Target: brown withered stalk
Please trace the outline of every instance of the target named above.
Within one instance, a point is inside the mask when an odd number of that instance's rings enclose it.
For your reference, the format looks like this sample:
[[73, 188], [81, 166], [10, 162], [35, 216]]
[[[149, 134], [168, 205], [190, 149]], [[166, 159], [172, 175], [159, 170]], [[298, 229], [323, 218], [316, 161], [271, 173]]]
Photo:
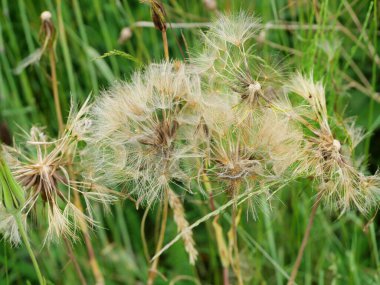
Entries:
[[76, 258], [71, 245], [70, 243], [64, 235], [63, 238], [63, 239], [68, 250], [68, 255], [76, 271], [82, 285], [87, 285], [87, 283], [82, 272], [79, 264]]
[[[56, 31], [52, 19], [52, 14], [48, 11], [46, 11], [41, 14], [41, 21], [42, 21], [40, 33], [44, 38], [43, 49], [47, 49], [49, 56], [51, 75], [52, 87], [57, 118], [60, 134], [64, 132], [65, 127], [63, 120], [62, 112], [59, 99], [58, 84], [56, 70], [56, 61], [54, 48], [56, 35]], [[91, 266], [97, 285], [104, 285], [104, 279], [98, 264], [88, 231], [88, 226], [84, 220], [79, 223], [84, 237], [86, 246], [88, 253], [90, 266]], [[74, 194], [74, 205], [83, 213], [83, 207], [81, 203], [80, 198], [77, 192], [73, 190]], [[74, 177], [71, 166], [69, 166], [69, 170], [71, 177]], [[62, 22], [60, 13], [58, 13], [59, 23], [60, 25]], [[75, 266], [78, 274], [81, 280], [81, 271], [78, 271], [77, 266]], [[75, 258], [75, 255], [70, 255], [70, 258]], [[72, 252], [72, 248], [71, 247], [67, 249]], [[78, 264], [75, 259], [74, 264]], [[60, 5], [58, 5], [59, 9]]]
[[294, 285], [298, 272], [300, 266], [302, 261], [303, 255], [309, 239], [316, 213], [321, 201], [321, 199], [320, 195], [318, 195], [315, 201], [310, 214], [308, 224], [305, 231], [301, 245], [298, 252], [297, 257], [295, 262], [289, 279], [287, 285]]
[[58, 91], [58, 85], [56, 71], [56, 63], [54, 47], [55, 43], [56, 33], [52, 19], [52, 14], [48, 11], [44, 11], [41, 15], [41, 21], [42, 21], [41, 25], [40, 34], [43, 39], [43, 49], [46, 49], [49, 55], [50, 68], [51, 76], [52, 88], [54, 100], [55, 109], [58, 123], [60, 133], [63, 133], [64, 129], [64, 125], [63, 120]]
[[[161, 250], [163, 245], [166, 227], [168, 212], [168, 195], [166, 190], [164, 194], [164, 199], [162, 203], [163, 209], [163, 211], [161, 219], [161, 224], [159, 236], [156, 247], [156, 253], [157, 253]], [[157, 269], [159, 261], [159, 258], [156, 258], [153, 262], [149, 270], [147, 285], [153, 285], [154, 283], [155, 278], [157, 274]]]

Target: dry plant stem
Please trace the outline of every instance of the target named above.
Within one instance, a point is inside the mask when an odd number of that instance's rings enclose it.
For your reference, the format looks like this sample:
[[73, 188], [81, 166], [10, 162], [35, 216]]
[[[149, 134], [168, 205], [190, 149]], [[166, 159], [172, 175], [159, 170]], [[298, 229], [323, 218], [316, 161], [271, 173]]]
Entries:
[[308, 224], [306, 229], [304, 235], [301, 246], [299, 249], [297, 257], [291, 273], [290, 278], [287, 284], [291, 285], [295, 284], [295, 280], [300, 266], [303, 258], [304, 251], [308, 242], [311, 230], [317, 210], [321, 200], [319, 196], [319, 194], [314, 204], [310, 215]]
[[[161, 221], [161, 225], [160, 232], [156, 247], [156, 255], [162, 249], [162, 245], [163, 245], [166, 227], [168, 211], [168, 197], [167, 190], [166, 190], [164, 195], [163, 208], [163, 212]], [[160, 258], [156, 258], [153, 262], [150, 269], [149, 269], [147, 285], [153, 285], [157, 272], [158, 263]]]
[[163, 29], [162, 32], [162, 36], [164, 48], [165, 60], [168, 61], [169, 61], [169, 52], [168, 45], [167, 34], [166, 29]]
[[232, 229], [233, 243], [234, 259], [233, 257], [234, 263], [234, 267], [233, 265], [234, 271], [238, 280], [238, 284], [241, 285], [243, 285], [243, 282], [241, 274], [240, 262], [238, 245], [237, 238], [237, 229], [236, 220], [237, 214], [236, 216], [237, 207], [234, 205], [232, 208]]
[[[211, 184], [207, 175], [204, 172], [203, 177], [203, 182], [207, 191], [208, 191], [209, 195], [209, 204], [211, 211], [215, 211], [216, 208], [215, 207]], [[223, 266], [223, 285], [229, 285], [229, 268]], [[219, 258], [222, 264], [223, 264], [221, 260], [222, 253], [220, 252], [219, 247], [217, 247], [219, 252]], [[216, 222], [219, 218], [219, 215], [216, 215], [214, 219]], [[213, 226], [213, 228], [215, 232], [215, 228]], [[216, 231], [215, 234], [217, 234]]]
[[56, 63], [55, 58], [54, 51], [53, 47], [50, 47], [49, 54], [50, 65], [51, 71], [51, 77], [53, 94], [56, 113], [59, 128], [59, 132], [62, 134], [64, 130], [64, 126], [61, 108], [59, 98], [58, 90], [58, 86], [56, 72]]
[[65, 236], [63, 236], [63, 239], [67, 248], [69, 257], [73, 264], [79, 278], [82, 285], [87, 285], [86, 281], [84, 277], [80, 267], [78, 263], [74, 253], [71, 245]]
[[145, 210], [144, 214], [142, 218], [140, 230], [140, 232], [142, 239], [144, 255], [145, 255], [147, 262], [149, 262], [150, 258], [147, 243], [145, 233], [145, 229], [146, 219], [150, 210], [151, 206], [151, 204], [149, 204], [147, 208]]
[[[232, 223], [231, 227], [232, 233], [232, 243], [233, 250], [232, 252], [233, 256], [231, 256], [232, 267], [236, 276], [238, 280], [238, 284], [241, 285], [243, 284], [243, 282], [241, 274], [240, 262], [238, 245], [237, 238], [237, 205], [234, 204], [232, 207]], [[239, 195], [240, 183], [238, 180], [237, 182], [233, 181], [231, 185], [233, 196], [234, 197]]]
[[[96, 285], [104, 285], [105, 283], [104, 278], [101, 271], [97, 261], [96, 258], [95, 253], [90, 237], [88, 230], [88, 226], [83, 218], [80, 218], [79, 221], [80, 227], [83, 234], [85, 243], [87, 250], [89, 258], [89, 262], [94, 276], [96, 281]], [[79, 195], [77, 191], [73, 191], [74, 200], [74, 204], [82, 213], [84, 212], [82, 204]], [[69, 176], [74, 178], [74, 173], [70, 163], [68, 168]]]
[[[91, 241], [86, 222], [82, 219], [80, 219], [80, 224], [81, 230], [83, 234], [88, 254], [89, 258], [89, 262], [95, 278], [96, 280], [96, 285], [104, 285], [105, 283], [104, 278], [97, 262], [94, 249]], [[74, 195], [74, 205], [82, 212], [83, 212], [83, 208], [78, 194], [76, 191], [73, 191]]]
[[[209, 178], [206, 174], [207, 173], [203, 172], [202, 177], [203, 183], [205, 188], [209, 195], [209, 204], [211, 211], [215, 211], [215, 207], [214, 200], [212, 192], [212, 187]], [[223, 285], [229, 285], [229, 268], [227, 267], [223, 267]], [[219, 218], [219, 215], [216, 215], [214, 219], [216, 222]], [[221, 253], [219, 250], [219, 246], [218, 248], [220, 262], [221, 260]], [[213, 228], [215, 232], [215, 228], [213, 226]]]
[[37, 261], [32, 249], [28, 238], [23, 224], [22, 221], [21, 215], [22, 214], [18, 213], [13, 217], [15, 217], [20, 234], [23, 241], [31, 259], [40, 285], [46, 285], [45, 280], [42, 275]]
[[223, 270], [223, 285], [229, 285], [229, 271], [228, 267], [224, 267]]

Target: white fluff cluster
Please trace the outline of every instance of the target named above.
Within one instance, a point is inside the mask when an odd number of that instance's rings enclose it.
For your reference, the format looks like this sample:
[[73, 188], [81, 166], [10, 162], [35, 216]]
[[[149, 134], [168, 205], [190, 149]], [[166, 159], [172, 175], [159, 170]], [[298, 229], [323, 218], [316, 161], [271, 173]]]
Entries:
[[[78, 181], [79, 177], [74, 177], [74, 168], [79, 140], [78, 136], [83, 136], [85, 132], [83, 121], [89, 107], [87, 101], [78, 112], [71, 111], [65, 131], [58, 139], [49, 139], [42, 129], [33, 127], [27, 135], [26, 143], [17, 147], [4, 146], [4, 155], [16, 180], [22, 185], [25, 191], [26, 200], [21, 213], [26, 216], [34, 214], [37, 220], [41, 219], [39, 208], [43, 208], [48, 226], [46, 231], [45, 242], [60, 240], [63, 236], [74, 239], [77, 237], [76, 232], [81, 223], [97, 224], [92, 218], [91, 207], [92, 201], [108, 204], [115, 200], [114, 196], [101, 188], [92, 185], [88, 182]], [[73, 202], [76, 194], [86, 202], [86, 214]]]
[[[259, 32], [259, 22], [244, 12], [230, 16], [220, 16], [203, 35], [203, 49], [201, 53], [192, 57], [189, 64], [173, 63], [152, 64], [143, 71], [136, 73], [128, 83], [120, 83], [102, 94], [92, 112], [94, 123], [92, 142], [99, 147], [98, 156], [95, 160], [101, 176], [114, 185], [127, 182], [139, 199], [149, 203], [161, 199], [163, 191], [171, 182], [189, 191], [189, 182], [196, 172], [201, 173], [204, 165], [211, 178], [220, 178], [224, 184], [229, 178], [227, 189], [238, 182], [245, 191], [252, 191], [252, 185], [264, 185], [275, 180], [314, 176], [319, 188], [336, 209], [346, 211], [352, 204], [364, 213], [377, 201], [378, 191], [377, 175], [367, 177], [358, 171], [351, 159], [351, 152], [360, 140], [361, 132], [356, 130], [353, 124], [342, 126], [345, 137], [337, 139], [327, 113], [324, 85], [302, 75], [284, 76], [280, 67], [259, 56], [250, 40]], [[301, 97], [293, 101], [293, 96]], [[194, 171], [194, 166], [198, 166], [198, 171]]]

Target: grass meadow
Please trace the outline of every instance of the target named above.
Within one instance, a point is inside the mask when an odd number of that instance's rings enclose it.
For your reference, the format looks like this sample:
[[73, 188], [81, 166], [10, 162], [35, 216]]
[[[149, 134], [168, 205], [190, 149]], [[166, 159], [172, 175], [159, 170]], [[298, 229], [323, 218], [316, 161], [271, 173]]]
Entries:
[[[81, 106], [90, 94], [93, 100], [118, 80], [129, 80], [135, 71], [151, 63], [164, 61], [164, 47], [161, 32], [153, 27], [149, 4], [134, 0], [38, 0], [34, 1], [12, 0], [0, 0], [0, 135], [2, 143], [10, 145], [19, 143], [32, 126], [41, 127], [51, 137], [57, 136], [60, 130], [54, 94], [58, 96], [64, 122], [68, 118], [71, 102]], [[254, 35], [255, 52], [288, 74], [297, 70], [323, 82], [326, 94], [328, 115], [339, 121], [349, 117], [355, 118], [356, 124], [365, 130], [365, 136], [355, 150], [354, 157], [362, 160], [363, 170], [366, 174], [375, 174], [380, 162], [380, 89], [379, 2], [375, 0], [270, 0], [266, 1], [228, 0], [209, 1], [164, 0], [164, 8], [166, 12], [168, 51], [170, 59], [182, 61], [201, 50], [200, 31], [207, 31], [205, 25], [222, 14], [231, 14], [244, 11], [261, 19], [261, 31]], [[28, 220], [26, 228], [31, 247], [47, 284], [149, 284], [149, 270], [161, 227], [162, 208], [158, 202], [147, 210], [127, 198], [114, 201], [108, 211], [96, 203], [92, 206], [97, 225], [84, 233], [79, 230], [78, 237], [72, 244], [65, 239], [47, 244], [43, 243], [47, 221], [37, 217], [48, 213], [43, 209]], [[311, 178], [305, 177], [287, 183], [271, 202], [260, 205], [254, 218], [244, 205], [237, 231], [241, 273], [243, 284], [272, 285], [287, 284], [315, 201], [314, 183]], [[376, 205], [366, 215], [353, 208], [342, 215], [333, 207], [321, 206], [317, 210], [307, 246], [295, 282], [301, 285], [347, 285], [380, 284], [379, 219]], [[227, 282], [220, 255], [220, 244], [211, 218], [192, 229], [198, 253], [198, 260], [192, 265], [182, 242], [177, 242], [160, 256], [154, 284], [241, 284], [231, 268]], [[14, 246], [3, 238], [0, 242], [0, 284], [38, 284], [39, 280], [25, 244]], [[187, 220], [191, 224], [210, 213], [209, 199], [194, 187], [192, 193], [181, 193]], [[170, 207], [163, 244], [171, 241], [179, 233]], [[230, 209], [224, 209], [219, 215], [218, 223], [225, 236], [234, 223]], [[212, 198], [217, 209], [227, 203], [231, 198], [222, 192]], [[41, 24], [42, 11], [51, 11], [51, 26], [46, 27]], [[46, 40], [48, 30], [52, 38]], [[52, 63], [57, 67], [52, 74]], [[39, 54], [45, 43], [47, 48]], [[122, 185], [111, 190], [119, 191]]]

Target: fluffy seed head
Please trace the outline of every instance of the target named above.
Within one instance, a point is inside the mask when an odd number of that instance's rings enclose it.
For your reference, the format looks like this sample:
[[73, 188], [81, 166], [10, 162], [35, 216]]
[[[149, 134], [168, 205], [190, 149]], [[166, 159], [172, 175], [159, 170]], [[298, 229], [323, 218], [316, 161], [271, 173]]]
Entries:
[[253, 37], [259, 30], [259, 21], [251, 16], [243, 12], [239, 12], [241, 13], [230, 15], [222, 15], [211, 25], [207, 35], [212, 36], [220, 40], [234, 45], [238, 47], [244, 45], [245, 42]]
[[[22, 211], [26, 215], [32, 213], [36, 215], [40, 212], [36, 209], [42, 205], [46, 211], [48, 226], [45, 242], [59, 239], [63, 234], [67, 237], [76, 238], [75, 232], [80, 222], [87, 222], [92, 225], [95, 223], [91, 217], [91, 212], [90, 201], [93, 200], [100, 202], [108, 203], [113, 201], [114, 197], [107, 193], [103, 193], [99, 192], [88, 183], [80, 182], [74, 178], [73, 169], [73, 164], [75, 160], [78, 141], [74, 131], [76, 123], [83, 117], [87, 109], [87, 105], [86, 104], [76, 113], [72, 110], [68, 121], [66, 130], [58, 139], [54, 140], [49, 139], [41, 129], [33, 127], [27, 136], [27, 140], [24, 145], [17, 147], [4, 147], [6, 158], [17, 181], [25, 188], [26, 194], [26, 201]], [[88, 216], [82, 213], [72, 202], [74, 191], [85, 200], [88, 210]], [[36, 216], [37, 220], [41, 217]]]
[[197, 147], [194, 143], [199, 120], [189, 122], [189, 118], [196, 116], [193, 111], [196, 104], [191, 105], [189, 93], [197, 88], [198, 81], [190, 78], [186, 73], [185, 66], [181, 64], [167, 63], [149, 65], [143, 72], [136, 73], [129, 82], [120, 83], [103, 93], [96, 103], [92, 111], [93, 122], [90, 143], [94, 148], [93, 154], [97, 157], [92, 160], [99, 179], [110, 185], [122, 184], [127, 185], [130, 191], [137, 196], [138, 200], [149, 204], [161, 199], [164, 191], [172, 182], [186, 189], [190, 178], [188, 172], [183, 170], [184, 165], [190, 160], [199, 155]]
[[315, 83], [310, 77], [309, 79], [297, 73], [288, 86], [290, 91], [304, 99], [309, 107], [309, 111], [301, 114], [295, 117], [302, 126], [307, 130], [304, 135], [305, 139], [301, 157], [297, 171], [314, 176], [319, 185], [319, 190], [332, 207], [343, 212], [349, 209], [353, 206], [362, 212], [367, 213], [372, 206], [378, 201], [379, 195], [378, 173], [372, 176], [365, 177], [355, 166], [352, 160], [352, 152], [356, 139], [349, 137], [350, 133], [356, 133], [351, 131], [344, 131], [348, 136], [343, 142], [352, 142], [348, 145], [342, 144], [343, 140], [340, 140], [335, 137], [330, 125], [326, 106], [325, 91], [321, 82]]

